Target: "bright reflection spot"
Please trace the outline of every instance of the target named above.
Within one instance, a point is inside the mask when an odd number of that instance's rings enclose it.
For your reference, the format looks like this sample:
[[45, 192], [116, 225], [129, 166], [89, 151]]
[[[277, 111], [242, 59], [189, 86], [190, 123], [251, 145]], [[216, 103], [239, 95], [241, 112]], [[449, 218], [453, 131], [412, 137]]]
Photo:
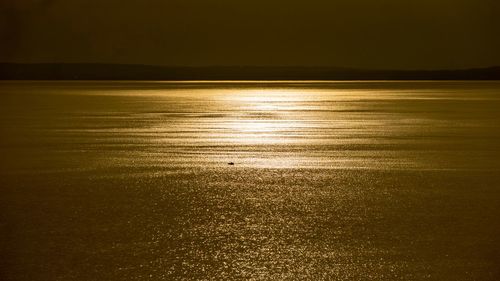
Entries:
[[255, 110], [261, 110], [263, 111], [270, 110], [268, 111], [273, 110], [279, 110], [280, 108], [279, 106], [268, 104], [259, 104], [255, 105]]
[[250, 132], [254, 133], [265, 132], [275, 132], [279, 130], [279, 126], [275, 122], [265, 121], [259, 121], [245, 120], [247, 121], [235, 123], [235, 128], [242, 132]]
[[249, 144], [279, 144], [288, 143], [295, 140], [291, 137], [293, 132], [300, 133], [300, 129], [307, 125], [301, 120], [297, 119], [294, 114], [298, 107], [304, 103], [306, 95], [298, 91], [286, 90], [242, 90], [226, 95], [224, 99], [230, 109], [234, 111], [236, 118], [231, 120], [227, 120], [228, 131], [232, 132], [233, 142]]

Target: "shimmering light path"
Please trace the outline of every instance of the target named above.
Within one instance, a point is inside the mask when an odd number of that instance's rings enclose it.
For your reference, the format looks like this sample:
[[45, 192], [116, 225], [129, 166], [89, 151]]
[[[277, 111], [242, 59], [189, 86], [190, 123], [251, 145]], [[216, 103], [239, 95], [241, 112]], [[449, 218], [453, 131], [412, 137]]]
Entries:
[[326, 280], [497, 280], [500, 248], [498, 217], [500, 213], [500, 82], [273, 82], [1, 82], [0, 87], [1, 140], [2, 240], [2, 273], [9, 280], [162, 280], [166, 279], [243, 280], [293, 279]]

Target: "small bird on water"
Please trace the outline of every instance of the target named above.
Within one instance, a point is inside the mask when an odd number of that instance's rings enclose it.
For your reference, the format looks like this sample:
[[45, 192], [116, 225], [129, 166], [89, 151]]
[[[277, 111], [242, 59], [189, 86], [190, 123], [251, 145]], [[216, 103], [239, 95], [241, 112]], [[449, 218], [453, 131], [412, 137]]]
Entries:
[[228, 165], [234, 165], [236, 163], [232, 162], [228, 162]]

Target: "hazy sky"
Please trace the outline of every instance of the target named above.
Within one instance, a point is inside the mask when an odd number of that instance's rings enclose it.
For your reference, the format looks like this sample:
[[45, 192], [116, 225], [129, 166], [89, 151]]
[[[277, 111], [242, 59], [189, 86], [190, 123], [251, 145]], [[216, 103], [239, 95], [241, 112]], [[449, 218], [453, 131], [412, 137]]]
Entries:
[[306, 0], [302, 1], [286, 0], [0, 0], [0, 61], [17, 62], [89, 62], [173, 65], [313, 65], [371, 68], [458, 68], [500, 65], [500, 0]]

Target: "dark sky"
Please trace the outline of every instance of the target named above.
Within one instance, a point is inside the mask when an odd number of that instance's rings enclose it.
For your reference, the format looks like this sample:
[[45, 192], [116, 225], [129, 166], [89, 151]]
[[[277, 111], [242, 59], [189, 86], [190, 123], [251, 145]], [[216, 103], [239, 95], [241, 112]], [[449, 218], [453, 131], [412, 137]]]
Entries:
[[79, 62], [130, 63], [164, 65], [292, 65], [414, 69], [461, 68], [500, 65], [500, 0], [494, 0], [248, 0], [0, 0], [0, 62]]

